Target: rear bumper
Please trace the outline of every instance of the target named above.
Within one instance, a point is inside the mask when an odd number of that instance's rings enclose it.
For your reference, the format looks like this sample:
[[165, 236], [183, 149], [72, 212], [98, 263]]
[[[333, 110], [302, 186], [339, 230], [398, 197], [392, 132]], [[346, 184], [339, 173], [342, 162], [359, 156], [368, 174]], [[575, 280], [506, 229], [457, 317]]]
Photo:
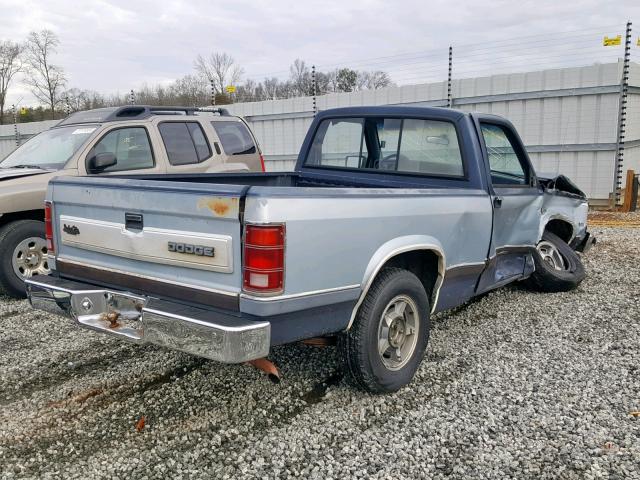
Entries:
[[268, 355], [271, 341], [271, 324], [267, 321], [253, 321], [211, 310], [207, 310], [120, 291], [98, 287], [88, 284], [50, 276], [26, 281], [28, 298], [34, 308], [71, 318], [81, 326], [139, 343], [151, 343], [226, 363], [241, 363]]

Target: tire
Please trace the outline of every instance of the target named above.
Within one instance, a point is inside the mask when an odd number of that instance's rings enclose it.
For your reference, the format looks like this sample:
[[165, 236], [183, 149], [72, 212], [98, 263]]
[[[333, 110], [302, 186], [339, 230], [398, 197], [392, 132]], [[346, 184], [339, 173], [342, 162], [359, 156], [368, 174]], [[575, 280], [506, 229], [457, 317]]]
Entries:
[[[48, 265], [46, 261], [46, 245], [44, 229], [44, 222], [33, 220], [19, 220], [0, 227], [0, 288], [12, 297], [19, 298], [27, 297], [24, 285], [24, 278], [36, 275], [48, 275]], [[27, 262], [22, 265], [17, 257], [24, 258], [25, 252], [28, 257]], [[22, 274], [16, 273], [16, 269], [25, 272]], [[19, 246], [21, 254], [16, 251]], [[29, 265], [33, 264], [33, 268]]]
[[[584, 279], [586, 275], [583, 265], [579, 256], [569, 245], [556, 235], [550, 232], [544, 232], [534, 255], [535, 270], [525, 282], [532, 289], [543, 292], [565, 292], [575, 289]], [[552, 252], [553, 247], [561, 258], [561, 261], [549, 259], [549, 255], [556, 256]]]
[[[421, 282], [413, 273], [399, 268], [385, 268], [377, 276], [360, 307], [352, 327], [339, 338], [339, 348], [349, 377], [356, 386], [371, 393], [382, 393], [393, 392], [410, 383], [422, 360], [429, 339], [430, 317], [429, 299]], [[380, 354], [379, 349], [384, 350], [384, 336], [388, 345], [385, 355]], [[399, 344], [401, 356], [394, 355]], [[383, 313], [387, 319], [392, 321], [383, 321]], [[406, 334], [413, 328], [413, 334]], [[398, 315], [398, 311], [403, 311], [403, 315]]]

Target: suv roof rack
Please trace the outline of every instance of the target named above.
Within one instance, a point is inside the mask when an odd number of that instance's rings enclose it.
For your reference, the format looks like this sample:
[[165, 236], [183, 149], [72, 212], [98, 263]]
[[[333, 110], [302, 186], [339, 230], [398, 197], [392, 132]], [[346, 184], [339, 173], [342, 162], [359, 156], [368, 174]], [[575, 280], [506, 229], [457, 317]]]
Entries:
[[77, 112], [70, 115], [58, 123], [56, 126], [84, 123], [99, 123], [130, 119], [142, 119], [157, 115], [171, 115], [180, 114], [189, 116], [194, 115], [198, 112], [218, 113], [221, 116], [230, 116], [228, 109], [217, 107], [190, 107], [168, 106], [128, 105], [120, 107], [109, 107]]

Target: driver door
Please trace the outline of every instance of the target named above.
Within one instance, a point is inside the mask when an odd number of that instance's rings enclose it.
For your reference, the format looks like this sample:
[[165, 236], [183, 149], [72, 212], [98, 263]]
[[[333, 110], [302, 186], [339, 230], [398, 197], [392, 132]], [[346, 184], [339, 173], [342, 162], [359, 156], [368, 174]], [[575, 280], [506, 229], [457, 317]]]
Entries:
[[[102, 134], [89, 150], [84, 159], [84, 167], [87, 175], [99, 174], [103, 175], [129, 173], [139, 174], [158, 173], [165, 173], [155, 154], [151, 137], [147, 128], [140, 125], [124, 125], [113, 128]], [[110, 153], [114, 155], [116, 163], [96, 169], [92, 164], [92, 159], [99, 153]]]
[[488, 255], [489, 263], [482, 276], [478, 286], [478, 293], [498, 287], [529, 275], [533, 270], [533, 262], [532, 253], [538, 241], [540, 218], [543, 198], [542, 192], [523, 144], [511, 123], [501, 118], [488, 115], [474, 115], [474, 119], [479, 135], [490, 186], [493, 209], [493, 223], [491, 244]]

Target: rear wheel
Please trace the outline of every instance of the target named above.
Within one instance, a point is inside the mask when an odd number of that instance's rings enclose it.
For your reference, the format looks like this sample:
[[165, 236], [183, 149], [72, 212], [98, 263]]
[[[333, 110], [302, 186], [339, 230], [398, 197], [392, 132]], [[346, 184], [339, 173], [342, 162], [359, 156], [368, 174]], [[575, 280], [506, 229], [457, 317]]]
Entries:
[[571, 290], [577, 287], [586, 276], [580, 257], [569, 245], [556, 235], [550, 232], [544, 232], [534, 254], [535, 270], [526, 282], [533, 289], [545, 292], [562, 292]]
[[20, 220], [6, 225], [0, 229], [0, 287], [13, 297], [22, 298], [26, 296], [24, 280], [39, 275], [48, 275], [50, 271], [48, 263], [46, 242], [44, 232], [44, 223], [36, 220]]
[[387, 268], [380, 273], [369, 290], [359, 310], [351, 329], [340, 338], [340, 348], [347, 370], [355, 384], [361, 388], [373, 393], [393, 392], [408, 384], [413, 377], [422, 360], [429, 336], [429, 300], [422, 283], [413, 273], [397, 268]]

